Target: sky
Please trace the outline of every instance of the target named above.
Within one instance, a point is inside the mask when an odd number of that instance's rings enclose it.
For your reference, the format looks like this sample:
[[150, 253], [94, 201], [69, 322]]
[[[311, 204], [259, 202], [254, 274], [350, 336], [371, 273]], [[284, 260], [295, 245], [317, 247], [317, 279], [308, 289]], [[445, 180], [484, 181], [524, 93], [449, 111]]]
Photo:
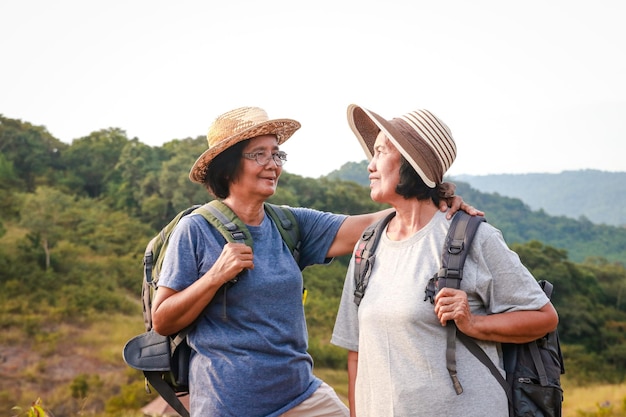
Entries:
[[285, 171], [315, 178], [340, 168], [344, 163], [366, 159], [347, 122], [346, 107], [353, 102], [390, 119], [421, 108], [431, 110], [451, 128], [459, 153], [447, 175], [549, 173], [585, 169], [626, 172], [626, 7], [624, 0], [530, 0], [522, 2], [495, 0], [457, 0], [435, 1], [411, 0], [237, 0], [221, 1], [199, 0], [0, 0], [0, 115], [45, 127], [53, 136], [67, 143], [101, 129], [119, 128], [148, 145], [159, 146], [171, 140], [202, 136], [218, 115], [240, 106], [257, 106], [266, 110], [270, 118], [293, 118], [303, 126], [282, 148], [289, 153]]

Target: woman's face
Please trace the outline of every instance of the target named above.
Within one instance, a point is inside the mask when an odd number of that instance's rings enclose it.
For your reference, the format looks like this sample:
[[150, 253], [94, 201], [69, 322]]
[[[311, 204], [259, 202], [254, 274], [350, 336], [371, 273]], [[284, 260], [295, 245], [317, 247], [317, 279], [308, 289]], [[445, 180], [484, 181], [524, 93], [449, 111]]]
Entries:
[[401, 196], [395, 192], [396, 187], [399, 183], [400, 177], [401, 154], [383, 133], [384, 132], [380, 132], [377, 137], [374, 146], [374, 154], [372, 159], [368, 166], [370, 185], [370, 195], [373, 201], [384, 203], [390, 203], [395, 199]]
[[[242, 156], [240, 171], [237, 176], [231, 184], [230, 191], [230, 195], [240, 195], [246, 198], [254, 197], [258, 197], [264, 200], [270, 197], [275, 193], [279, 178], [282, 172], [282, 166], [279, 166], [271, 156], [279, 151], [278, 142], [275, 135], [264, 135], [250, 139], [242, 151], [249, 156], [247, 157]], [[250, 159], [256, 154], [259, 161], [267, 160], [267, 164], [261, 165], [254, 159]]]

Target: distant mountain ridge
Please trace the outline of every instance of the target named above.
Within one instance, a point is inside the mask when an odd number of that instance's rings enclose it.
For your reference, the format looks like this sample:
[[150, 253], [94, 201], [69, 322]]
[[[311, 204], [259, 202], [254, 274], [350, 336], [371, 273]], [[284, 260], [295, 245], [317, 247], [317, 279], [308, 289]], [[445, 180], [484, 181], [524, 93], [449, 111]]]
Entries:
[[[593, 223], [622, 227], [626, 227], [626, 172], [612, 172], [596, 170], [579, 170], [577, 171], [566, 171], [556, 174], [546, 173], [475, 175], [458, 175], [447, 178], [452, 182], [465, 182], [478, 191], [489, 193], [496, 193], [502, 196], [520, 199], [533, 210], [543, 210], [548, 214], [555, 216], [564, 216], [575, 219], [585, 218]], [[357, 162], [349, 162], [326, 176], [330, 179], [339, 179], [353, 181], [366, 186], [370, 183], [367, 176], [367, 161]]]
[[471, 187], [483, 192], [494, 193], [509, 197], [520, 199], [532, 209], [537, 210], [542, 209], [550, 215], [560, 215], [577, 219], [583, 216], [593, 223], [626, 227], [626, 172], [611, 172], [596, 170], [580, 170], [576, 171], [565, 171], [557, 174], [543, 173], [486, 175], [482, 176], [462, 175], [451, 177], [452, 181], [456, 180], [469, 183]]

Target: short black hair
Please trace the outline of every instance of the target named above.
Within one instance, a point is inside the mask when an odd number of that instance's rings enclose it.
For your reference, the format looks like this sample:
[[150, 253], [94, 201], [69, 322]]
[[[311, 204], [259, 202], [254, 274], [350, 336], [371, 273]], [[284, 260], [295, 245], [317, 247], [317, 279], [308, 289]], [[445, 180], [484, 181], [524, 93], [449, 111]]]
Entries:
[[238, 176], [241, 164], [241, 158], [243, 150], [249, 141], [248, 139], [235, 144], [218, 154], [209, 164], [206, 170], [206, 175], [203, 183], [209, 192], [219, 199], [224, 199], [228, 197], [230, 193], [230, 185]]
[[438, 184], [435, 188], [428, 187], [416, 171], [402, 154], [401, 156], [401, 162], [399, 170], [399, 175], [400, 179], [395, 191], [406, 199], [415, 198], [420, 201], [424, 200], [431, 199], [436, 206], [438, 206], [440, 201]]

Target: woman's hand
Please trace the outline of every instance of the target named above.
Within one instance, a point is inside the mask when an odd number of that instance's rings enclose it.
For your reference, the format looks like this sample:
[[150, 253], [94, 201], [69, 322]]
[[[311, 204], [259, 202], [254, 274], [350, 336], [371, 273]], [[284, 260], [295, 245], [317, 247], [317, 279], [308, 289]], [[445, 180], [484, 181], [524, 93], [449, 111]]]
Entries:
[[241, 243], [227, 243], [224, 247], [219, 257], [206, 275], [210, 276], [220, 281], [219, 284], [223, 284], [237, 277], [239, 273], [246, 269], [254, 269], [253, 256], [252, 248], [245, 244]]
[[449, 182], [444, 182], [438, 185], [437, 191], [439, 198], [439, 207], [442, 212], [447, 212], [447, 219], [451, 219], [454, 214], [460, 209], [471, 215], [477, 215], [484, 216], [483, 212], [476, 209], [472, 206], [464, 202], [461, 196], [455, 195], [456, 185]]
[[454, 321], [456, 324], [458, 329], [465, 333], [464, 329], [468, 330], [472, 322], [473, 316], [470, 310], [467, 295], [464, 291], [446, 287], [441, 289], [440, 289], [435, 299], [435, 312], [443, 327], [449, 321]]
[[439, 209], [443, 212], [447, 212], [446, 218], [450, 220], [456, 211], [462, 210], [471, 215], [475, 215], [484, 216], [484, 212], [477, 209], [463, 201], [462, 197], [457, 195], [453, 195], [453, 196], [440, 200]]

